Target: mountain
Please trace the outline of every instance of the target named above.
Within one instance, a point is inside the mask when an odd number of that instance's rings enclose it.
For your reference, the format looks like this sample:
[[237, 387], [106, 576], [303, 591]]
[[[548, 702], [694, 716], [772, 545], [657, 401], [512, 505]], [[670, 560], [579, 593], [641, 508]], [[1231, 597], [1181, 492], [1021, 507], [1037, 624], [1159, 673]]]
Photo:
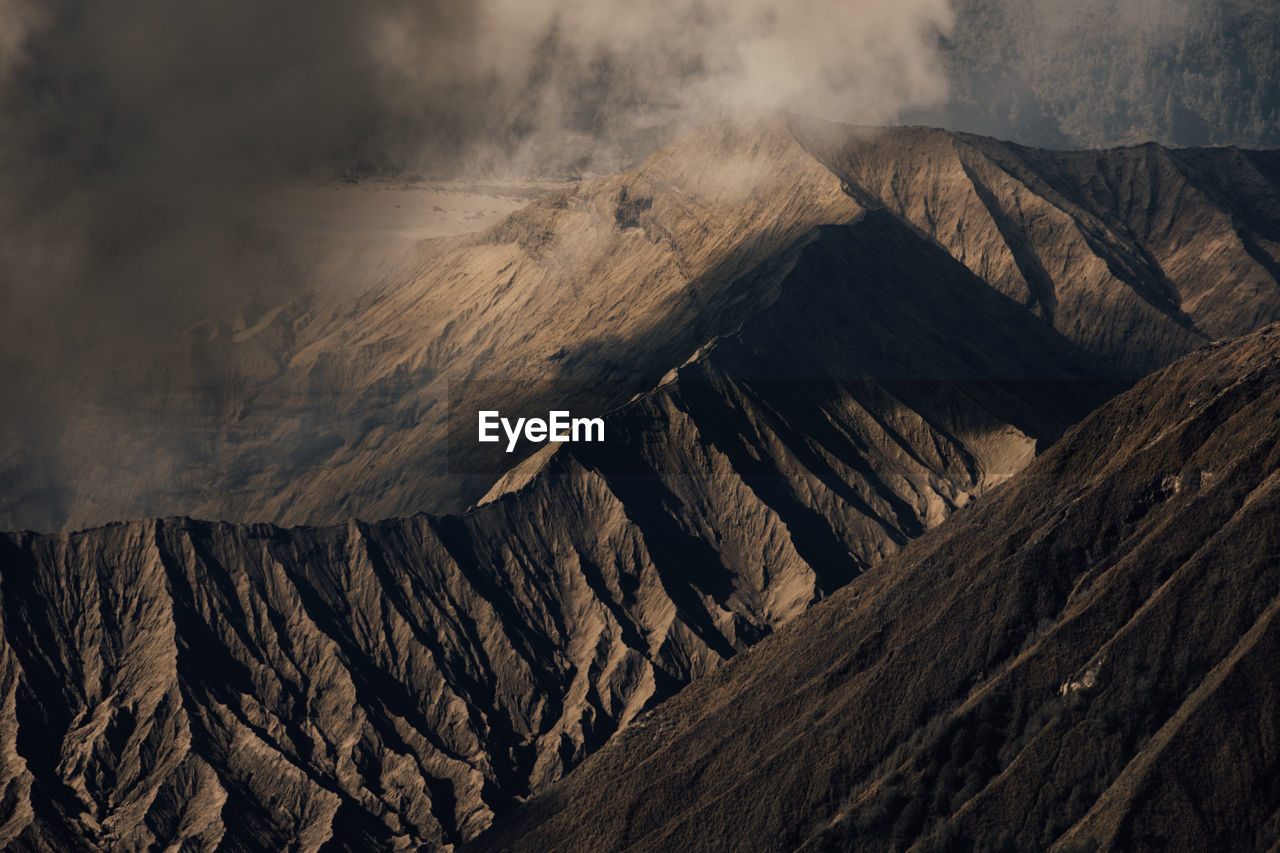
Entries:
[[838, 126], [807, 125], [802, 133], [812, 151], [843, 181], [847, 191], [870, 207], [882, 207], [910, 223], [994, 287], [1127, 376], [1142, 375], [1208, 340], [1243, 335], [1276, 318], [1277, 260], [1280, 256], [1280, 208], [1275, 190], [1280, 181], [1280, 158], [1275, 153], [1222, 149], [1165, 149], [1152, 145], [1101, 152], [1047, 152], [971, 136], [921, 128], [890, 131], [861, 138]]
[[[626, 380], [656, 379], [769, 295], [733, 288], [740, 277], [820, 224], [847, 223], [859, 210], [831, 175], [801, 149], [781, 121], [715, 127], [676, 149], [657, 153], [635, 174], [611, 177], [541, 199], [480, 234], [420, 242], [401, 252], [395, 264], [353, 298], [299, 296], [282, 305], [261, 307], [243, 324], [202, 323], [160, 355], [148, 351], [141, 366], [121, 370], [139, 390], [130, 430], [92, 410], [65, 418], [49, 467], [62, 468], [66, 500], [42, 503], [36, 453], [20, 457], [27, 469], [11, 475], [5, 526], [66, 527], [179, 510], [210, 517], [302, 523], [464, 508], [491, 485], [491, 479], [448, 476], [448, 408], [546, 407], [544, 397], [594, 415], [626, 401], [637, 389]], [[450, 387], [485, 388], [486, 400], [451, 399]], [[453, 467], [469, 471], [468, 460], [453, 460]], [[577, 388], [567, 398], [560, 380]]]
[[[279, 252], [281, 237], [250, 228], [245, 238], [269, 258], [304, 257], [286, 268], [297, 284], [290, 298], [258, 300], [223, 321], [206, 320], [128, 353], [98, 352], [91, 359], [113, 366], [111, 381], [81, 384], [55, 400], [34, 389], [27, 410], [41, 417], [5, 426], [0, 461], [0, 528], [64, 529], [174, 512], [233, 520], [312, 524], [466, 509], [492, 485], [493, 465], [468, 449], [474, 424], [449, 417], [483, 408], [546, 409], [551, 402], [592, 416], [615, 408], [774, 300], [784, 261], [815, 228], [848, 225], [868, 210], [887, 210], [1093, 358], [1097, 377], [1132, 380], [1212, 339], [1242, 334], [1280, 317], [1280, 160], [1274, 152], [1143, 147], [1094, 152], [1049, 152], [928, 128], [868, 129], [771, 116], [716, 124], [661, 149], [635, 170], [543, 196], [484, 232], [399, 246], [380, 263], [319, 239]], [[271, 265], [243, 270], [244, 276], [279, 276]], [[345, 280], [365, 282], [348, 296]]]
[[[160, 842], [270, 849], [332, 836], [340, 845], [384, 847], [446, 844], [475, 835], [501, 810], [556, 779], [641, 712], [751, 644], [1017, 470], [1108, 390], [1085, 380], [1088, 357], [889, 215], [879, 211], [853, 224], [818, 229], [793, 248], [773, 304], [607, 417], [607, 443], [549, 446], [497, 484], [478, 509], [461, 516], [423, 517], [321, 529], [211, 524], [184, 519], [138, 522], [63, 535], [0, 537], [0, 600], [11, 750], [5, 766], [11, 805], [2, 837], [19, 845], [113, 849]], [[900, 336], [888, 329], [910, 317]]]
[[995, 850], [1274, 849], [1280, 834], [1275, 660], [1280, 651], [1280, 395], [1280, 326], [1198, 350], [1100, 408], [1021, 474], [629, 727], [572, 775], [526, 804], [468, 850], [844, 849]]
[[[393, 270], [417, 269], [407, 284], [395, 274], [354, 303], [300, 301], [245, 321], [240, 331], [201, 326], [203, 377], [235, 376], [191, 409], [220, 424], [219, 449], [147, 499], [219, 495], [228, 517], [259, 513], [304, 518], [371, 507], [389, 520], [291, 528], [170, 516], [67, 533], [0, 535], [1, 843], [16, 849], [372, 849], [443, 848], [474, 838], [520, 801], [543, 791], [651, 709], [786, 625], [903, 547], [1012, 478], [1090, 410], [1143, 373], [1220, 336], [1249, 330], [1280, 312], [1273, 154], [1145, 149], [1059, 155], [928, 129], [875, 130], [771, 118], [717, 125], [658, 153], [639, 170], [542, 198], [480, 235], [419, 244], [394, 257]], [[605, 414], [605, 443], [547, 446], [522, 456], [476, 450], [474, 411], [488, 403], [529, 414], [555, 406]], [[109, 480], [111, 436], [96, 432], [84, 476]], [[463, 500], [467, 511], [396, 516], [394, 507]], [[1058, 494], [1044, 482], [1023, 497], [1028, 511]], [[122, 438], [144, 446], [154, 423]], [[126, 477], [110, 487], [123, 495], [139, 482]], [[310, 455], [288, 452], [304, 432]]]

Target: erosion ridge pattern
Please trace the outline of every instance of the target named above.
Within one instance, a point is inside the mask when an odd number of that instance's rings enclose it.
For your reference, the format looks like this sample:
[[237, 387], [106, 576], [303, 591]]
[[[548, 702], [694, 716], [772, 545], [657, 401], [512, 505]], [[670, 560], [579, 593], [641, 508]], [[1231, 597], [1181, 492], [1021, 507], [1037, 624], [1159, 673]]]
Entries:
[[1280, 326], [1193, 353], [1100, 409], [997, 493], [967, 509], [629, 727], [566, 779], [518, 810], [468, 849], [590, 851], [609, 849], [994, 850], [1274, 849], [1280, 833], [1276, 660], [1280, 647], [1280, 384]]

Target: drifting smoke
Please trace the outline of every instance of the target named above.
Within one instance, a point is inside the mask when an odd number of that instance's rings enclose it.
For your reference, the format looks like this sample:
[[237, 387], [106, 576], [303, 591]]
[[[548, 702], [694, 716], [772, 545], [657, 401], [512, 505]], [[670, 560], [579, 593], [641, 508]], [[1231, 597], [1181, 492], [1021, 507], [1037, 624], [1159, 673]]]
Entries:
[[[430, 177], [552, 175], [615, 170], [683, 131], [725, 115], [782, 108], [864, 123], [892, 122], [903, 110], [939, 101], [946, 93], [934, 56], [939, 34], [952, 25], [947, 0], [674, 0], [660, 4], [626, 0], [143, 0], [0, 0], [0, 411], [0, 499], [23, 500], [4, 471], [58, 464], [57, 438], [66, 420], [113, 408], [122, 412], [103, 433], [129, 429], [130, 405], [181, 397], [154, 391], [157, 342], [264, 291], [292, 287], [269, 249], [246, 252], [231, 212], [262, 188], [295, 178], [348, 178], [415, 173]], [[148, 386], [133, 398], [121, 390], [130, 384]], [[38, 472], [23, 481], [61, 480]]]
[[946, 90], [933, 56], [938, 34], [951, 26], [947, 0], [806, 0], [785, 4], [752, 0], [681, 0], [660, 4], [613, 0], [371, 0], [165, 3], [160, 0], [124, 0], [96, 5], [79, 0], [4, 0], [0, 5], [4, 117], [10, 130], [7, 153], [80, 178], [105, 171], [154, 185], [324, 171], [376, 172], [412, 166], [439, 173], [465, 166], [505, 167], [529, 146], [542, 149], [515, 161], [526, 168], [564, 167], [564, 144], [584, 164], [605, 147], [629, 149], [727, 113], [785, 108], [866, 123], [890, 121], [904, 109], [939, 101]]
[[1246, 0], [955, 0], [956, 21], [940, 55], [951, 88], [946, 104], [905, 116], [906, 120], [945, 126], [1047, 147], [1105, 147], [1154, 141], [1174, 145], [1230, 144], [1251, 147], [1280, 146], [1280, 5]]
[[101, 274], [103, 243], [122, 253], [131, 223], [154, 236], [154, 221], [135, 222], [161, 202], [191, 215], [234, 188], [301, 175], [356, 177], [410, 170], [434, 176], [501, 172], [522, 174], [614, 169], [681, 131], [723, 115], [783, 108], [869, 124], [891, 121], [904, 110], [936, 102], [946, 93], [932, 50], [951, 21], [946, 0], [802, 0], [785, 4], [752, 0], [680, 0], [662, 4], [617, 0], [296, 0], [171, 3], [164, 0], [0, 0], [0, 185], [4, 192], [5, 291], [49, 291], [65, 278], [77, 292]]

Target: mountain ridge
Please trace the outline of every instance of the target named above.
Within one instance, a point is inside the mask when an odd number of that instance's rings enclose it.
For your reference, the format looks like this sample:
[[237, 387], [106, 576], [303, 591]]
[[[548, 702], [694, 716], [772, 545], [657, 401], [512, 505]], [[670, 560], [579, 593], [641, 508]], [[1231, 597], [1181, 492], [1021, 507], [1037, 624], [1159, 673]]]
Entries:
[[[1274, 158], [1208, 149], [1156, 154], [1154, 149], [1119, 149], [1095, 154], [1039, 151], [934, 129], [857, 129], [790, 117], [767, 116], [715, 125], [661, 149], [636, 170], [542, 197], [481, 234], [422, 243], [398, 257], [391, 279], [361, 297], [255, 308], [249, 338], [202, 325], [199, 340], [176, 343], [164, 353], [165, 377], [127, 366], [151, 419], [112, 409], [111, 393], [87, 389], [88, 402], [68, 401], [62, 428], [42, 433], [40, 449], [17, 443], [4, 464], [8, 500], [0, 510], [0, 527], [67, 528], [105, 520], [171, 513], [295, 524], [459, 510], [483, 495], [492, 481], [448, 475], [448, 383], [485, 380], [505, 398], [537, 408], [540, 383], [583, 381], [570, 406], [593, 414], [613, 407], [763, 304], [774, 286], [751, 270], [766, 268], [813, 227], [848, 223], [868, 207], [884, 208], [908, 223], [994, 287], [1098, 357], [1107, 376], [1134, 379], [1212, 338], [1239, 335], [1280, 315], [1280, 232]], [[132, 446], [159, 448], [126, 472], [110, 461]]]

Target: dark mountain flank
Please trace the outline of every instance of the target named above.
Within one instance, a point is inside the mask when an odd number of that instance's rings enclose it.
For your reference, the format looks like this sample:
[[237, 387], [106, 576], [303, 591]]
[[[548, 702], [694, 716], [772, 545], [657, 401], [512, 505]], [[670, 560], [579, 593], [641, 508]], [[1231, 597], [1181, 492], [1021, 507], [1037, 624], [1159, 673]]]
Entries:
[[1275, 665], [1280, 648], [1280, 326], [1244, 338], [1200, 349], [1089, 415], [1025, 472], [629, 727], [569, 777], [525, 805], [468, 849], [482, 850], [1192, 850], [1269, 850], [1280, 836], [1280, 686]]
[[0, 528], [68, 529], [120, 519], [179, 513], [232, 520], [314, 524], [466, 509], [492, 484], [448, 455], [450, 388], [487, 388], [499, 400], [453, 396], [456, 406], [547, 408], [547, 380], [557, 384], [554, 402], [588, 415], [616, 408], [716, 337], [729, 334], [776, 297], [776, 274], [814, 229], [851, 224], [869, 209], [887, 211], [1096, 360], [1103, 374], [1135, 378], [1211, 340], [1238, 335], [1280, 318], [1280, 160], [1272, 152], [1147, 146], [1090, 152], [1039, 151], [980, 137], [923, 128], [871, 129], [767, 117], [716, 124], [659, 150], [636, 169], [542, 197], [486, 231], [402, 246], [378, 263], [356, 263], [342, 243], [293, 243], [249, 225], [243, 239], [297, 277], [297, 297], [282, 304], [251, 304], [234, 316], [192, 324], [142, 352], [94, 354], [117, 367], [111, 388], [81, 387], [71, 399], [37, 401], [51, 413], [27, 433], [0, 426]]

